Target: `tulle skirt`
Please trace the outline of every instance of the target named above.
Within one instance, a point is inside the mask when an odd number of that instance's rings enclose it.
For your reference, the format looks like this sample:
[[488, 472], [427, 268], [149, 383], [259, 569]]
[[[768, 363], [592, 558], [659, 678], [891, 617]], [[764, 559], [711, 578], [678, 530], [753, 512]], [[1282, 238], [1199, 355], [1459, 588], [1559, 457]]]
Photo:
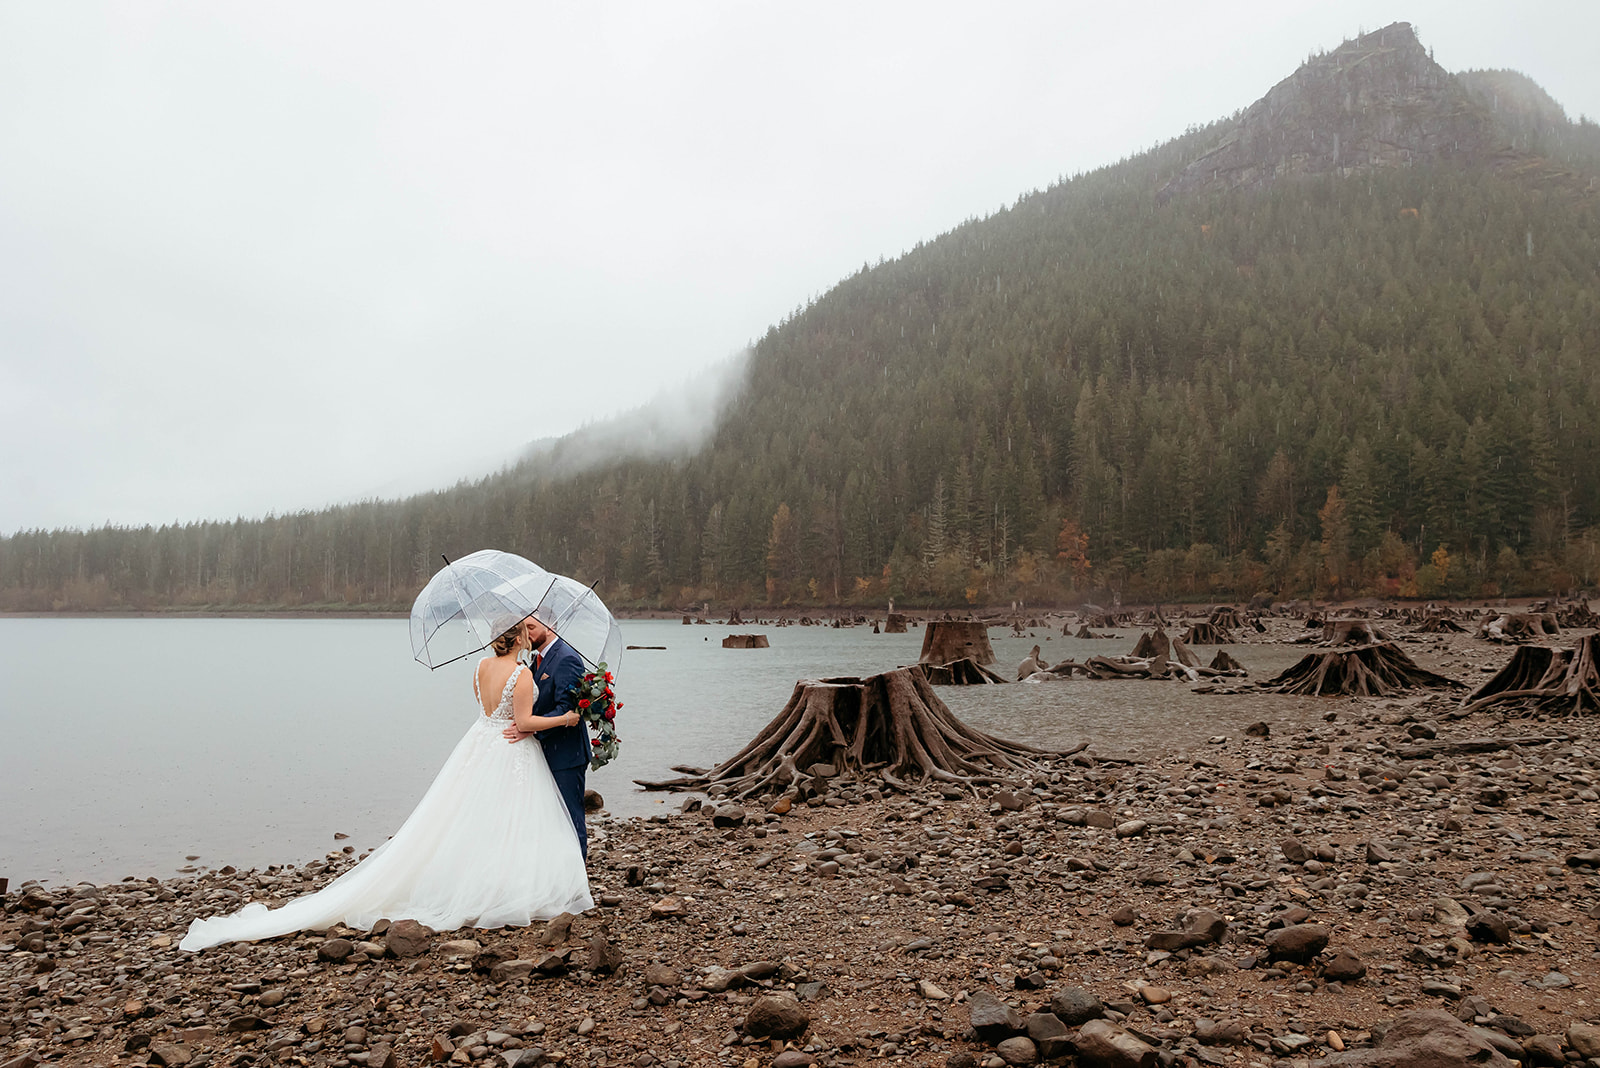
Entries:
[[179, 948], [193, 951], [232, 941], [260, 940], [303, 930], [323, 930], [336, 924], [367, 931], [380, 919], [412, 919], [442, 932], [468, 926], [484, 928], [524, 925], [565, 912], [582, 912], [593, 906], [577, 835], [536, 738], [508, 744], [500, 733], [506, 721], [480, 715], [458, 744], [415, 809], [392, 838], [323, 889], [270, 910], [256, 902], [230, 915], [193, 921]]

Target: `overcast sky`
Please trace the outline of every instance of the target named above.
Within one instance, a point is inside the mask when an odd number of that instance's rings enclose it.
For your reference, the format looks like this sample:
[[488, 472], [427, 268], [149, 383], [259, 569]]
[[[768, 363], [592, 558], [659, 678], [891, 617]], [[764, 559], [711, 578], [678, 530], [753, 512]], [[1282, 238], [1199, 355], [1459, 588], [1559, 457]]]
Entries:
[[1101, 166], [1250, 104], [1313, 52], [1399, 19], [1410, 19], [1445, 68], [1512, 67], [1533, 76], [1573, 115], [1600, 116], [1600, 2], [1375, 2], [1086, 5], [1071, 3], [595, 3], [208, 2], [0, 0], [0, 530], [252, 516], [440, 486], [494, 469], [528, 443], [641, 404], [721, 361], [863, 263], [888, 257], [1064, 176]]

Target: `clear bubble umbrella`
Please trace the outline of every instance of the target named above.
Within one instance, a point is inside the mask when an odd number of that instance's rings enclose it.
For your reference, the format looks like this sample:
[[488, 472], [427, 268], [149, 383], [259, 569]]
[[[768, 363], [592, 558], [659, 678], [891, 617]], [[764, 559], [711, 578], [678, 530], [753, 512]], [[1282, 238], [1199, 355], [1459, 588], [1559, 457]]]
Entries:
[[552, 583], [533, 614], [583, 657], [591, 667], [599, 668], [602, 663], [614, 674], [618, 671], [622, 652], [622, 640], [620, 628], [593, 588], [566, 576], [554, 575]]
[[432, 669], [458, 660], [486, 648], [494, 639], [536, 612], [558, 577], [519, 555], [498, 550], [481, 550], [452, 562], [446, 559], [446, 566], [434, 575], [415, 600], [410, 617], [410, 632], [414, 658]]

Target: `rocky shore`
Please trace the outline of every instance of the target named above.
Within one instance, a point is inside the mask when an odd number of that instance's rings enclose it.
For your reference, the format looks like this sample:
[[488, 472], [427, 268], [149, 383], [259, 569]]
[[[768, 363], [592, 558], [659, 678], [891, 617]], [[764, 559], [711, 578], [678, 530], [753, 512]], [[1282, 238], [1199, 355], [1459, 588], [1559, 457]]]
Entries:
[[[835, 778], [782, 812], [712, 800], [645, 820], [596, 821], [590, 867], [597, 909], [528, 929], [433, 932], [400, 918], [371, 931], [333, 930], [185, 954], [175, 949], [190, 920], [261, 900], [271, 905], [324, 884], [357, 859], [339, 850], [304, 866], [92, 885], [9, 887], [0, 916], [0, 1068], [48, 1063], [146, 1065], [465, 1065], [724, 1066], [1017, 1064], [1282, 1066], [1600, 1063], [1599, 1007], [1600, 751], [1592, 719], [1451, 718], [1460, 698], [1422, 693], [1405, 699], [1325, 699], [1310, 721], [1251, 724], [1251, 696], [1237, 695], [1241, 729], [1185, 754], [1137, 763], [1078, 753], [1029, 778], [974, 792], [928, 786], [909, 796]], [[1464, 679], [1507, 654], [1458, 638], [1435, 648], [1430, 664]]]

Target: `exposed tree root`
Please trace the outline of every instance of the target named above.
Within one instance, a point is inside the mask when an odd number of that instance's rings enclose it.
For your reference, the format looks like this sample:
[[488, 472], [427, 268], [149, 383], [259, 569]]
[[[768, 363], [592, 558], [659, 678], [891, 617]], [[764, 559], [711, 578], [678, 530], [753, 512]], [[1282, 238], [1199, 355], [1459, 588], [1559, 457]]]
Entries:
[[1314, 695], [1343, 695], [1384, 696], [1419, 687], [1438, 688], [1461, 688], [1463, 684], [1422, 668], [1393, 643], [1383, 642], [1352, 648], [1342, 648], [1309, 654], [1281, 674], [1267, 681], [1263, 686], [1284, 693]]
[[1519, 643], [1539, 639], [1546, 636], [1560, 636], [1561, 630], [1555, 614], [1548, 612], [1532, 612], [1528, 613], [1507, 613], [1486, 618], [1481, 622], [1476, 636], [1492, 641], [1508, 643]]
[[977, 685], [1006, 683], [1005, 677], [969, 658], [964, 658], [945, 665], [920, 664], [915, 667], [930, 685]]
[[1191, 645], [1220, 645], [1231, 644], [1234, 639], [1220, 626], [1211, 622], [1202, 622], [1191, 626], [1181, 641]]
[[1584, 635], [1571, 650], [1542, 646], [1525, 646], [1517, 649], [1506, 666], [1468, 697], [1459, 714], [1464, 715], [1495, 705], [1507, 704], [1557, 715], [1576, 715], [1600, 712], [1600, 674], [1595, 661], [1595, 635]]
[[1004, 774], [1042, 770], [1050, 758], [1066, 755], [992, 737], [960, 722], [934, 693], [919, 668], [902, 668], [874, 676], [799, 681], [785, 708], [738, 753], [707, 772], [661, 781], [635, 781], [648, 790], [715, 790], [736, 800], [824, 788], [827, 777], [838, 775], [880, 780], [894, 789], [908, 790], [913, 780], [934, 780], [967, 786], [1003, 781]]

